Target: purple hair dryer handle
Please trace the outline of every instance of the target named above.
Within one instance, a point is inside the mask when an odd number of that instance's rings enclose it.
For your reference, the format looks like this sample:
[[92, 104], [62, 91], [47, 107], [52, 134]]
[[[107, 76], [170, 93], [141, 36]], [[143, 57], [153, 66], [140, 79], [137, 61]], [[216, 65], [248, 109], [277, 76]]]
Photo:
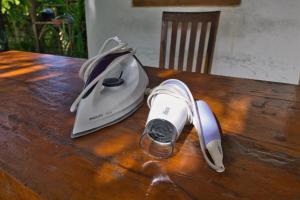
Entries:
[[221, 139], [219, 127], [215, 117], [208, 105], [208, 104], [203, 101], [196, 101], [197, 109], [199, 115], [202, 128], [202, 133], [205, 146], [209, 153], [214, 163], [217, 172], [222, 172], [226, 169], [225, 168], [223, 164], [223, 153], [221, 143]]
[[199, 100], [196, 102], [198, 111], [200, 116], [201, 126], [202, 124], [203, 137], [205, 144], [206, 145], [212, 141], [215, 140], [221, 140], [220, 134], [219, 127], [215, 118], [215, 117], [207, 103], [201, 100]]

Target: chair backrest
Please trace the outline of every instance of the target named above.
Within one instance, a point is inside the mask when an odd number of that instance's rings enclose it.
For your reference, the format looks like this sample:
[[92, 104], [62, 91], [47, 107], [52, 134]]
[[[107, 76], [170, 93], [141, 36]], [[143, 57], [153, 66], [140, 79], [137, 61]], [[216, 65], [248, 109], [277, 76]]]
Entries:
[[[159, 68], [164, 68], [177, 69], [183, 71], [192, 71], [206, 73], [210, 73], [213, 57], [214, 49], [219, 21], [220, 11], [213, 12], [163, 12], [162, 21], [160, 55]], [[167, 59], [167, 55], [169, 52], [169, 59]]]

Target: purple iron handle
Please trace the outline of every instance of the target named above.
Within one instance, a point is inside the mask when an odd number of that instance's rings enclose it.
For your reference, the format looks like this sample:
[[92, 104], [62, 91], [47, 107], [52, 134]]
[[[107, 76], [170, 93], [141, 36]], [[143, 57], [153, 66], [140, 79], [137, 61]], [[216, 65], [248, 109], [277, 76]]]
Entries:
[[215, 165], [218, 169], [217, 171], [222, 173], [225, 169], [225, 168], [223, 164], [223, 153], [221, 143], [221, 139], [219, 127], [215, 117], [213, 113], [207, 103], [201, 100], [197, 100], [196, 103], [197, 108], [200, 118], [201, 125], [202, 129], [203, 141], [204, 139], [205, 146], [209, 153]]

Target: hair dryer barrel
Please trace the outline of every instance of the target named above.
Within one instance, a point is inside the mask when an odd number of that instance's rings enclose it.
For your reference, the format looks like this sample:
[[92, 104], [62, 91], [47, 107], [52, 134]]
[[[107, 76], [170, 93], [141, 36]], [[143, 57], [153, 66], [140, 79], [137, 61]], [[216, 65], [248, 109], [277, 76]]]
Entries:
[[170, 95], [165, 94], [161, 94], [156, 96], [153, 100], [151, 104], [151, 108], [149, 113], [146, 126], [140, 141], [142, 148], [149, 154], [156, 157], [164, 158], [168, 157], [173, 154], [175, 144], [177, 139], [182, 131], [187, 121], [188, 114], [185, 102], [181, 100]]

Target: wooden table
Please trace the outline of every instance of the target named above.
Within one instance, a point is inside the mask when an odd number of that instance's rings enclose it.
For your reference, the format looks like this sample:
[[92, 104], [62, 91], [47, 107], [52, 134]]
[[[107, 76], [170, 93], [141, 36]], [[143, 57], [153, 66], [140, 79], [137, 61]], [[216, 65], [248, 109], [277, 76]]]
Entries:
[[83, 84], [76, 74], [84, 60], [74, 58], [12, 51], [0, 53], [0, 199], [150, 199], [300, 199], [300, 87], [292, 85], [190, 73], [147, 68], [152, 87], [158, 84], [164, 79], [177, 78], [187, 83], [196, 98], [206, 100], [219, 119], [223, 129], [223, 138], [224, 162], [226, 170], [223, 174], [219, 174], [209, 168], [202, 156], [195, 130], [190, 127], [186, 128], [176, 145], [176, 154], [172, 158], [164, 160], [155, 160], [143, 154], [138, 144], [139, 137], [143, 130], [148, 113], [146, 104], [131, 117], [118, 124], [78, 139], [71, 139], [70, 135], [74, 121], [74, 114], [69, 112], [70, 105], [81, 90]]

